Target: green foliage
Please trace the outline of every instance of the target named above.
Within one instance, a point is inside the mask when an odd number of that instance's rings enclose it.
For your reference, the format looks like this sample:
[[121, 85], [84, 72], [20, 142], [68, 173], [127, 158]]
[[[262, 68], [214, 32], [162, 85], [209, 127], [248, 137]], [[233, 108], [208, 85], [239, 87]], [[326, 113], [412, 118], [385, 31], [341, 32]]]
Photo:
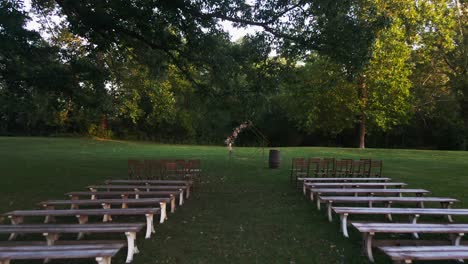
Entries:
[[409, 102], [411, 83], [410, 78], [412, 66], [410, 62], [411, 48], [406, 42], [404, 28], [402, 23], [395, 19], [392, 26], [382, 32], [376, 42], [373, 56], [365, 72], [368, 91], [367, 101], [365, 107], [365, 114], [368, 121], [379, 129], [387, 130], [394, 126], [404, 122], [410, 114], [410, 106]]

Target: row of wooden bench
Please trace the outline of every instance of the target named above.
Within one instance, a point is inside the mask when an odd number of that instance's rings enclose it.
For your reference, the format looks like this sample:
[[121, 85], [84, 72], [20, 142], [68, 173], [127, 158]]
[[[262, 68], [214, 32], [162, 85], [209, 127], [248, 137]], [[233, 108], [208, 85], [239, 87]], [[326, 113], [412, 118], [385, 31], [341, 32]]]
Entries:
[[[330, 222], [333, 220], [332, 213], [340, 215], [341, 231], [345, 237], [349, 237], [348, 228], [348, 218], [353, 215], [384, 215], [392, 222], [392, 215], [405, 215], [410, 217], [412, 223], [382, 223], [350, 222], [362, 235], [364, 240], [363, 248], [370, 261], [374, 263], [373, 248], [377, 247], [390, 257], [395, 263], [411, 263], [415, 260], [456, 260], [468, 258], [468, 247], [461, 245], [461, 239], [468, 230], [468, 224], [455, 224], [452, 216], [468, 216], [468, 209], [451, 209], [452, 205], [458, 201], [457, 199], [442, 197], [426, 197], [429, 191], [422, 189], [409, 189], [403, 188], [407, 184], [399, 182], [390, 182], [391, 178], [371, 177], [364, 178], [299, 178], [303, 183], [303, 194], [308, 194], [311, 200], [316, 201], [319, 211], [322, 203], [327, 203], [327, 215]], [[448, 234], [450, 238], [450, 242], [444, 241], [408, 240], [374, 240], [375, 234], [412, 234], [414, 238], [419, 238], [419, 234], [425, 233]], [[449, 223], [421, 224], [417, 221], [423, 216], [445, 216]], [[392, 208], [393, 204], [416, 204], [416, 208]], [[339, 207], [335, 204], [367, 204], [369, 207]], [[442, 208], [426, 208], [426, 204], [439, 203]], [[379, 203], [384, 207], [373, 207]], [[403, 196], [410, 194], [414, 196]]]
[[[12, 225], [0, 225], [0, 234], [9, 234], [9, 242], [0, 243], [0, 264], [4, 264], [16, 259], [60, 259], [93, 258], [100, 264], [110, 264], [112, 258], [122, 247], [127, 246], [127, 263], [133, 262], [133, 255], [139, 252], [138, 248], [135, 243], [137, 235], [146, 225], [146, 239], [150, 238], [155, 231], [153, 220], [155, 215], [160, 215], [159, 222], [163, 223], [167, 218], [166, 205], [170, 204], [172, 214], [175, 210], [177, 202], [180, 206], [193, 190], [193, 181], [132, 180], [108, 180], [102, 185], [94, 185], [88, 186], [89, 191], [71, 192], [65, 194], [71, 198], [67, 200], [49, 200], [38, 203], [44, 210], [18, 210], [3, 214], [10, 219]], [[109, 240], [102, 241], [58, 241], [61, 234], [76, 233], [78, 240], [82, 239], [85, 234], [98, 233], [102, 234], [121, 233], [125, 235], [127, 243]], [[113, 216], [144, 216], [147, 223], [110, 223]], [[43, 234], [46, 242], [34, 241], [23, 241], [17, 242], [11, 241], [21, 234]], [[78, 224], [55, 224], [57, 217], [65, 218], [71, 216], [78, 218]], [[44, 217], [44, 224], [24, 224], [26, 218], [34, 217]], [[90, 217], [102, 217], [102, 223], [89, 223]], [[70, 209], [55, 209], [63, 206], [70, 207]], [[92, 208], [81, 209], [84, 206]], [[110, 208], [116, 205], [120, 208]], [[103, 207], [98, 209], [92, 207]]]
[[187, 160], [181, 159], [148, 159], [144, 160], [132, 159], [128, 159], [127, 165], [128, 167], [128, 177], [131, 179], [148, 179], [153, 180], [157, 179], [188, 180], [194, 180], [201, 181], [201, 159], [191, 159]]
[[349, 159], [321, 158], [293, 158], [291, 164], [290, 181], [296, 185], [299, 183], [298, 178], [311, 177], [319, 178], [322, 177], [364, 177], [368, 178], [372, 177], [376, 178], [382, 176], [383, 161], [379, 160], [364, 159], [356, 160]]

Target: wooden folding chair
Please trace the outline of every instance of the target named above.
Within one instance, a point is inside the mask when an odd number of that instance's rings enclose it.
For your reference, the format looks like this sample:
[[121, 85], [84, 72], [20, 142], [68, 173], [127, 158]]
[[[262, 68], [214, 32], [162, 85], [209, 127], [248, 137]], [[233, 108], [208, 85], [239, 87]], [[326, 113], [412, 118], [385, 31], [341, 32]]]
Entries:
[[187, 176], [188, 174], [191, 179], [194, 178], [196, 178], [200, 183], [201, 181], [201, 163], [200, 159], [192, 159], [187, 161]]
[[307, 177], [308, 165], [308, 164], [304, 158], [293, 158], [292, 161], [291, 171], [290, 178], [290, 182], [295, 184], [297, 186], [299, 176], [300, 177]]
[[144, 166], [142, 162], [138, 160], [132, 159], [128, 159], [128, 175], [129, 179], [142, 179], [142, 178], [144, 174]]
[[322, 160], [319, 158], [309, 158], [307, 162], [307, 177], [319, 177], [320, 173], [321, 175]]
[[376, 160], [378, 161], [372, 160], [370, 166], [370, 176], [373, 177], [382, 177], [382, 173], [383, 161], [381, 160]]
[[324, 158], [323, 161], [323, 174], [327, 177], [333, 177], [335, 174], [335, 168], [336, 170], [335, 163], [335, 158]]

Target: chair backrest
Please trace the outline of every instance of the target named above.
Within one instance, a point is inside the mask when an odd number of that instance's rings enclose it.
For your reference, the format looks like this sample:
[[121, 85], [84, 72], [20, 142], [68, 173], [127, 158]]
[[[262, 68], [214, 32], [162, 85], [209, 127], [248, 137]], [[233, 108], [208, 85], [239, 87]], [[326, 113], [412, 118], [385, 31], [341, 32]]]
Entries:
[[308, 167], [307, 173], [308, 177], [313, 176], [317, 177], [319, 174], [321, 170], [322, 164], [322, 160], [319, 158], [309, 158], [307, 162], [307, 169]]
[[128, 175], [129, 179], [140, 179], [144, 178], [144, 165], [141, 161], [133, 159], [128, 159], [127, 166], [128, 164]]
[[335, 175], [335, 171], [336, 167], [335, 162], [336, 161], [335, 158], [324, 158], [323, 161], [324, 165], [323, 163], [324, 169], [323, 167], [326, 176], [333, 176]]
[[365, 159], [361, 158], [360, 161], [361, 161], [360, 165], [361, 164], [362, 177], [370, 177], [371, 169], [371, 159]]
[[370, 166], [370, 173], [371, 177], [380, 177], [382, 176], [382, 172], [383, 162], [382, 160], [372, 160]]
[[182, 178], [183, 174], [181, 170], [178, 169], [178, 164], [175, 162], [166, 162], [164, 165], [164, 178], [166, 179], [170, 178], [174, 179], [178, 179]]
[[292, 169], [298, 171], [307, 171], [307, 167], [308, 165], [305, 159], [306, 158], [293, 158], [292, 161]]
[[154, 179], [162, 179], [163, 173], [163, 168], [161, 160], [158, 160], [154, 159], [152, 160], [151, 161], [151, 174], [152, 172], [151, 178]]

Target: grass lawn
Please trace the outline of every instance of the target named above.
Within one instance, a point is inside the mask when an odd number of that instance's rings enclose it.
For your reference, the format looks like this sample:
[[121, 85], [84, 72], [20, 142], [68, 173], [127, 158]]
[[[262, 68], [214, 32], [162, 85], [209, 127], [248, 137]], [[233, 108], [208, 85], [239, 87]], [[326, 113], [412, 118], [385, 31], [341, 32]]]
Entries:
[[[189, 146], [82, 139], [42, 138], [0, 138], [0, 212], [18, 209], [33, 209], [36, 203], [48, 199], [64, 199], [64, 192], [82, 190], [84, 186], [101, 182], [109, 178], [126, 178], [126, 158], [202, 158], [204, 185], [162, 225], [156, 225], [156, 234], [151, 240], [144, 240], [142, 233], [137, 240], [141, 253], [135, 256], [134, 264], [179, 263], [343, 263], [368, 263], [361, 253], [361, 239], [358, 233], [352, 231], [348, 240], [339, 233], [339, 222], [329, 223], [323, 211], [319, 212], [311, 202], [289, 185], [289, 170], [291, 157], [322, 157], [355, 158], [365, 157], [384, 160], [384, 176], [408, 183], [409, 187], [430, 189], [433, 196], [450, 196], [463, 201], [455, 207], [468, 207], [468, 152], [369, 149], [365, 150], [334, 148], [281, 148], [282, 167], [277, 170], [267, 169], [267, 154], [263, 159], [261, 153], [249, 148], [237, 148], [230, 162], [226, 147]], [[391, 263], [382, 254], [376, 254], [377, 263]], [[112, 262], [124, 263], [124, 252]], [[57, 261], [53, 263], [95, 263], [91, 261], [62, 262]]]

